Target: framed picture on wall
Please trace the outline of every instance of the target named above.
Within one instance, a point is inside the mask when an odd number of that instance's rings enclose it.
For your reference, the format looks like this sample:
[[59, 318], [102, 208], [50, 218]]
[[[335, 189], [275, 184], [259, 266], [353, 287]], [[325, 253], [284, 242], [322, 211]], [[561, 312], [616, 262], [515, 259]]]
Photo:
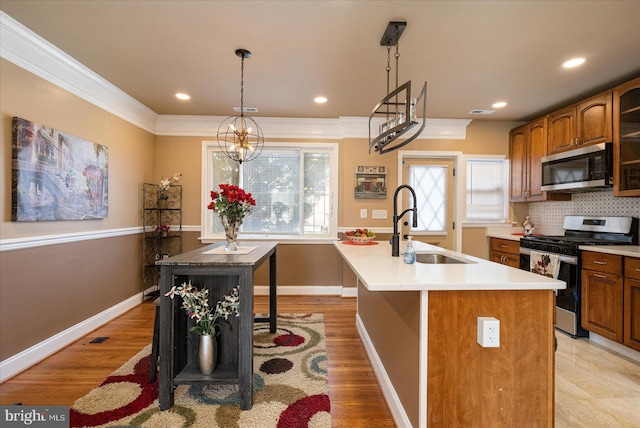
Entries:
[[355, 199], [385, 199], [387, 195], [386, 170], [384, 166], [357, 166], [355, 176], [355, 190], [354, 195]]
[[106, 218], [108, 213], [108, 148], [63, 132], [22, 118], [14, 117], [12, 125], [12, 221], [94, 220]]

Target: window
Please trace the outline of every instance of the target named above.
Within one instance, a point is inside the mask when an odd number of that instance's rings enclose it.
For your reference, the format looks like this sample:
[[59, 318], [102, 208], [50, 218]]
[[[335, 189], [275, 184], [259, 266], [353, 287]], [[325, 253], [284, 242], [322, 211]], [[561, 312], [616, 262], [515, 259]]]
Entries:
[[501, 158], [468, 158], [466, 164], [466, 222], [502, 223], [506, 221], [508, 201], [508, 181], [507, 177], [508, 167], [507, 161]]
[[411, 165], [409, 168], [409, 185], [414, 189], [418, 203], [418, 228], [410, 227], [411, 232], [446, 232], [447, 200], [447, 167], [439, 165]]
[[[239, 234], [245, 238], [295, 239], [324, 238], [335, 238], [337, 234], [337, 217], [333, 209], [337, 192], [337, 145], [316, 143], [283, 144], [267, 143], [260, 155], [252, 161], [240, 164], [231, 160], [218, 150], [218, 143], [204, 141], [203, 146], [203, 155], [205, 159], [203, 183], [203, 208], [210, 202], [210, 191], [219, 189], [219, 183], [229, 183], [238, 185], [251, 194], [256, 201], [256, 210], [245, 218]], [[217, 214], [204, 208], [202, 239], [221, 239], [223, 235], [222, 224]]]

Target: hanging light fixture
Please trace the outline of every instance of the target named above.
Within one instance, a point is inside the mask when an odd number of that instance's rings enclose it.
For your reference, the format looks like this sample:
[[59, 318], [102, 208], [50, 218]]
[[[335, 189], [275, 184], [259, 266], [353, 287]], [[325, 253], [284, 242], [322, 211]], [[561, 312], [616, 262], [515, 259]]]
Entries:
[[[407, 24], [406, 22], [397, 22], [393, 21], [388, 24], [379, 45], [387, 47], [387, 94], [374, 108], [369, 119], [369, 154], [372, 149], [383, 154], [401, 148], [418, 137], [425, 127], [426, 119], [426, 99], [427, 83], [425, 82], [419, 97], [411, 98], [411, 80], [398, 87], [399, 39]], [[396, 88], [390, 92], [391, 46], [396, 46], [394, 57], [396, 61], [395, 82]], [[418, 111], [422, 113], [421, 117], [422, 121], [421, 125], [412, 136], [406, 133], [419, 124], [418, 117]], [[385, 116], [382, 124], [373, 117]]]
[[223, 120], [218, 128], [217, 135], [217, 139], [219, 147], [229, 158], [240, 163], [246, 162], [254, 159], [260, 154], [264, 146], [264, 137], [261, 129], [254, 119], [244, 115], [245, 108], [243, 103], [244, 85], [244, 60], [251, 57], [251, 52], [245, 49], [239, 49], [234, 52], [241, 60], [241, 68], [240, 115], [230, 116]]

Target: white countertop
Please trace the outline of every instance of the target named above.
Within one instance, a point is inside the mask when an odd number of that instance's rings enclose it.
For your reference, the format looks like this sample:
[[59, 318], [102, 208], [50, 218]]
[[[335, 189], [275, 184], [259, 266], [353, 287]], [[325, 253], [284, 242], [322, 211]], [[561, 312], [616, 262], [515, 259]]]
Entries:
[[579, 246], [579, 250], [583, 250], [597, 252], [611, 254], [633, 257], [640, 257], [640, 246], [628, 245], [615, 245], [611, 246]]
[[[516, 290], [539, 289], [564, 289], [567, 285], [562, 281], [553, 279], [485, 260], [416, 241], [414, 245], [418, 252], [437, 252], [470, 263], [464, 264], [428, 264], [416, 263], [409, 265], [404, 263], [402, 257], [391, 257], [391, 245], [386, 241], [379, 241], [377, 245], [348, 245], [339, 240], [335, 246], [366, 288], [372, 291], [411, 291], [434, 290]], [[401, 255], [406, 242], [401, 242]]]

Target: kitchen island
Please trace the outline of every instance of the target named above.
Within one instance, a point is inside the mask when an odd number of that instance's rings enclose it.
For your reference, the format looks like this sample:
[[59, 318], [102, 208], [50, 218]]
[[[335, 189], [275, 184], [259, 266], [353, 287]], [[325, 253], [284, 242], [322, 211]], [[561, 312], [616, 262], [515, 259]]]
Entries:
[[[374, 245], [352, 245], [336, 242], [335, 246], [358, 278], [357, 327], [397, 425], [418, 427], [447, 426], [554, 426], [554, 289], [564, 289], [566, 283], [419, 242], [414, 243], [418, 253], [433, 253], [449, 257], [449, 263], [432, 264], [420, 263], [406, 265], [401, 257], [391, 257], [391, 247], [386, 241]], [[500, 321], [500, 348], [481, 347], [477, 342], [478, 317], [494, 317]]]
[[[238, 252], [226, 252], [222, 243], [214, 244], [157, 261], [161, 269], [160, 293], [161, 292], [159, 340], [159, 408], [164, 411], [174, 405], [174, 388], [179, 384], [198, 385], [221, 384], [237, 384], [241, 410], [251, 409], [253, 404], [253, 322], [268, 322], [271, 334], [276, 332], [276, 242], [262, 241], [238, 248]], [[211, 375], [202, 375], [198, 368], [196, 334], [187, 335], [188, 328], [194, 325], [194, 321], [187, 318], [177, 299], [164, 297], [171, 288], [192, 281], [195, 287], [201, 289], [205, 287], [210, 291], [209, 304], [215, 308], [215, 302], [237, 286], [240, 293], [239, 318], [229, 318], [227, 321], [231, 328], [218, 336], [218, 366]], [[254, 271], [268, 260], [269, 264], [270, 313], [268, 317], [254, 318]]]

